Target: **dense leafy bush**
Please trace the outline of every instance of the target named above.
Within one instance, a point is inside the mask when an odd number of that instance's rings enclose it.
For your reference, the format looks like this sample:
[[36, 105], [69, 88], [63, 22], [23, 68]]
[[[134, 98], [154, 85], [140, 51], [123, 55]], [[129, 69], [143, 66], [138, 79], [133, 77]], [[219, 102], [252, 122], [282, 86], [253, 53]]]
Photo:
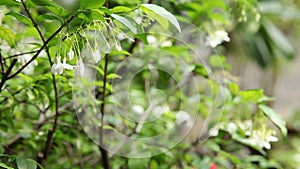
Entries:
[[[285, 122], [266, 104], [274, 99], [266, 96], [262, 90], [241, 90], [237, 78], [229, 74], [230, 66], [226, 61], [226, 51], [231, 49], [223, 45], [231, 41], [230, 34], [251, 22], [260, 26], [265, 36], [269, 36], [267, 22], [260, 13], [260, 6], [256, 0], [197, 0], [193, 1], [185, 0], [146, 1], [138, 0], [93, 0], [70, 1], [32, 0], [6, 0], [0, 2], [0, 62], [1, 66], [0, 101], [0, 142], [0, 167], [5, 168], [164, 168], [199, 168], [203, 169], [224, 168], [281, 168], [280, 164], [268, 158], [267, 151], [278, 138], [287, 134]], [[261, 51], [264, 46], [275, 53], [276, 41], [270, 37], [265, 46], [252, 45], [252, 51]], [[293, 55], [289, 46], [280, 51], [289, 56]], [[257, 61], [265, 66], [267, 61], [259, 62], [261, 52]], [[283, 45], [289, 45], [281, 35]]]

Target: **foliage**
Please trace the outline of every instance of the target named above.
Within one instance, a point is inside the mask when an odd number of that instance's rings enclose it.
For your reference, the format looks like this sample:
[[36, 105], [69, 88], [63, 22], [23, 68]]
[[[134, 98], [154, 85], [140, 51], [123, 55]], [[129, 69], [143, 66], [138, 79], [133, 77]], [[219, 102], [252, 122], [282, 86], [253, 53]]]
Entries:
[[[270, 142], [277, 141], [276, 131], [280, 131], [284, 139], [287, 134], [286, 123], [266, 104], [273, 99], [265, 96], [263, 90], [241, 90], [237, 81], [229, 72], [231, 66], [227, 64], [223, 44], [230, 41], [229, 35], [240, 31], [240, 23], [254, 21], [260, 26], [259, 33], [250, 43], [254, 52], [259, 53], [256, 57], [271, 56], [276, 52], [292, 57], [293, 50], [279, 29], [266, 19], [259, 22], [261, 16], [257, 1], [233, 0], [228, 1], [218, 0], [143, 1], [139, 0], [81, 0], [73, 7], [49, 0], [7, 0], [0, 2], [0, 52], [1, 76], [0, 91], [0, 167], [5, 168], [172, 168], [254, 168], [281, 168], [280, 164], [268, 158], [267, 153], [271, 146]], [[116, 143], [109, 140], [110, 133], [117, 131], [134, 138], [154, 137], [175, 126], [174, 132], [183, 131], [183, 136], [174, 136], [180, 138], [185, 138], [186, 128], [196, 130], [177, 145], [168, 139], [152, 140], [168, 146], [154, 146], [150, 148], [152, 154], [139, 154], [142, 158], [128, 158], [116, 155], [105, 150], [103, 142]], [[210, 42], [197, 46], [192, 40], [199, 35], [191, 34], [186, 43], [180, 42], [180, 34], [190, 29], [182, 23], [191, 23], [201, 34], [202, 40]], [[204, 45], [206, 56], [202, 62], [196, 59], [194, 51], [199, 51]], [[133, 70], [143, 64], [149, 67], [135, 74], [131, 74]], [[131, 155], [137, 152], [125, 143], [125, 152]], [[143, 149], [146, 144], [136, 144], [136, 149]], [[93, 72], [95, 79], [90, 81], [88, 72]], [[131, 118], [125, 118], [120, 114], [116, 114], [118, 110]], [[186, 73], [196, 78], [184, 79]], [[151, 65], [158, 65], [163, 69], [153, 69]], [[173, 87], [182, 80], [182, 87]], [[122, 97], [127, 93], [130, 102]], [[260, 65], [265, 65], [268, 60], [263, 60]], [[170, 37], [161, 33], [171, 32]], [[152, 123], [144, 123], [142, 119], [148, 120]], [[125, 82], [130, 78], [130, 86]], [[87, 126], [85, 122], [95, 126]]]

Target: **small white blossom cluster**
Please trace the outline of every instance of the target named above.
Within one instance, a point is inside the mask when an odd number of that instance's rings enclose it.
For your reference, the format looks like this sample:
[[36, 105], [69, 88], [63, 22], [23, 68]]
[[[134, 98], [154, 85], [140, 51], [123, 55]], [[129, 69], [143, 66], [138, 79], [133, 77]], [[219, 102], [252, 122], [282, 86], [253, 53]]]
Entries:
[[[127, 39], [131, 41], [135, 41], [133, 39], [127, 36], [124, 32], [120, 32], [113, 24], [112, 22], [107, 23], [99, 21], [95, 21], [89, 26], [87, 31], [83, 31], [82, 34], [85, 39], [86, 46], [80, 51], [75, 49], [79, 49], [78, 42], [76, 38], [71, 40], [73, 44], [71, 48], [67, 54], [63, 58], [63, 62], [60, 60], [62, 59], [60, 55], [56, 56], [55, 62], [52, 66], [51, 70], [54, 75], [62, 74], [65, 69], [71, 70], [75, 69], [76, 76], [77, 75], [83, 76], [85, 71], [85, 67], [84, 60], [88, 63], [97, 64], [99, 63], [102, 57], [100, 52], [108, 53], [115, 49], [118, 51], [122, 51], [123, 50], [120, 43], [121, 40]], [[68, 64], [66, 59], [67, 57], [69, 62], [76, 58], [76, 65], [72, 65]], [[80, 54], [81, 56], [75, 57], [75, 53]], [[106, 30], [109, 29], [109, 31]]]
[[65, 57], [63, 63], [61, 62], [61, 58], [57, 57], [56, 58], [56, 63], [53, 64], [51, 70], [54, 75], [61, 74], [63, 73], [64, 69], [72, 70], [73, 68], [73, 66], [69, 64], [66, 63], [66, 59]]
[[277, 142], [278, 140], [278, 138], [274, 136], [273, 135], [274, 132], [270, 131], [258, 130], [254, 130], [248, 140], [249, 140], [250, 144], [255, 145], [257, 145], [259, 147], [269, 149], [271, 148], [271, 146], [270, 142]]
[[273, 130], [267, 130], [265, 126], [263, 124], [262, 128], [258, 129], [253, 129], [253, 124], [251, 120], [246, 120], [248, 121], [244, 121], [230, 122], [226, 124], [224, 123], [220, 123], [218, 124], [209, 131], [209, 135], [212, 136], [216, 136], [220, 133], [219, 132], [220, 129], [226, 131], [231, 134], [238, 132], [239, 129], [243, 131], [246, 136], [245, 140], [250, 144], [254, 146], [259, 146], [257, 147], [269, 149], [271, 148], [271, 146], [270, 142], [274, 142], [278, 141], [278, 138], [273, 135], [277, 133]]
[[147, 37], [148, 44], [153, 47], [155, 48], [160, 47], [169, 47], [173, 45], [172, 41], [168, 40], [165, 40], [159, 41], [155, 36], [149, 35]]
[[[52, 66], [51, 71], [54, 75], [62, 74], [66, 68], [68, 70], [73, 70], [75, 67], [75, 71], [82, 77], [84, 74], [84, 66], [83, 59], [80, 57], [77, 58], [77, 60], [76, 65], [71, 65], [65, 62], [67, 61], [66, 57], [64, 57], [63, 62], [61, 62], [61, 58], [59, 56], [57, 57], [55, 62]], [[101, 60], [101, 56], [100, 51], [96, 49], [97, 50], [92, 51], [91, 54], [91, 58], [90, 58], [92, 62], [93, 63], [97, 64]], [[72, 61], [74, 58], [75, 53], [72, 49], [68, 52], [67, 56], [69, 61]]]
[[214, 48], [221, 44], [221, 43], [225, 41], [225, 42], [229, 42], [230, 40], [230, 39], [227, 32], [223, 30], [219, 30], [215, 31], [209, 34], [209, 37], [208, 35], [207, 40], [205, 44], [206, 46], [210, 46], [210, 47]]

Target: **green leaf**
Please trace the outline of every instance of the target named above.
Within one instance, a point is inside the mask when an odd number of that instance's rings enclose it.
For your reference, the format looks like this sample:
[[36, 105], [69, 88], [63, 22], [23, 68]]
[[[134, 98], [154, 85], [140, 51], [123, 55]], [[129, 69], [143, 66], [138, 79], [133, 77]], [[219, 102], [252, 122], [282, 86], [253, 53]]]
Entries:
[[36, 5], [39, 6], [51, 6], [53, 2], [46, 0], [29, 0], [32, 2]]
[[85, 9], [96, 9], [102, 7], [105, 2], [105, 0], [80, 0], [80, 8]]
[[21, 73], [17, 75], [25, 81], [25, 82], [30, 84], [30, 83], [34, 81], [34, 79], [30, 76], [29, 76]]
[[209, 62], [212, 67], [215, 68], [220, 68], [229, 69], [230, 67], [230, 65], [226, 63], [226, 57], [221, 55], [211, 55], [209, 58]]
[[232, 94], [237, 95], [239, 91], [240, 90], [238, 85], [234, 83], [230, 83], [228, 86], [229, 89]]
[[223, 151], [222, 151], [219, 153], [227, 157], [228, 158], [236, 165], [240, 164], [242, 162], [239, 160], [240, 159], [235, 156], [227, 152]]
[[113, 13], [127, 13], [132, 11], [133, 9], [130, 8], [125, 6], [118, 6], [114, 7], [113, 9], [111, 9]]
[[[38, 6], [43, 6], [45, 7], [54, 13], [58, 15], [67, 15], [68, 13], [64, 8], [57, 4], [49, 0], [28, 0], [25, 2], [31, 4], [33, 3]], [[30, 2], [27, 2], [28, 1]]]
[[240, 135], [236, 133], [231, 133], [232, 138], [237, 141], [241, 143], [251, 147], [259, 152], [263, 155], [264, 155], [268, 154], [261, 148], [257, 146], [252, 144], [249, 140], [249, 139], [242, 137]]
[[142, 8], [144, 12], [151, 18], [155, 20], [166, 30], [169, 28], [169, 21], [163, 17], [162, 17], [158, 14], [153, 12], [150, 10], [146, 8], [143, 9], [144, 8]]
[[17, 162], [18, 169], [36, 169], [37, 167], [36, 163], [32, 160], [23, 158], [24, 157], [19, 157], [19, 155], [16, 159], [16, 164]]
[[261, 102], [261, 99], [265, 98], [264, 97], [264, 95], [263, 90], [259, 89], [255, 90], [248, 90], [240, 91], [239, 95], [245, 100], [250, 102], [257, 103]]
[[134, 169], [147, 168], [148, 166], [149, 160], [151, 159], [147, 158], [142, 158], [138, 159], [132, 158], [128, 160], [128, 166], [130, 169]]
[[294, 55], [294, 51], [293, 47], [290, 43], [289, 41], [279, 28], [274, 25], [271, 21], [267, 20], [263, 20], [262, 24], [269, 37], [272, 41], [276, 47], [276, 49], [279, 49], [288, 59], [292, 59]]
[[95, 71], [96, 69], [99, 74], [100, 72], [100, 75], [104, 76], [104, 72], [100, 67], [93, 65], [88, 65], [91, 67], [95, 69]]
[[111, 79], [120, 78], [122, 77], [116, 74], [112, 73], [113, 74], [109, 74], [107, 77], [107, 79]]
[[15, 169], [11, 167], [10, 167], [5, 164], [0, 162], [0, 167], [4, 168], [5, 169]]
[[140, 33], [133, 36], [138, 39], [143, 41], [143, 43], [148, 44], [147, 38], [147, 34], [145, 33]]
[[1, 0], [0, 3], [0, 5], [15, 6], [22, 4], [21, 3], [11, 0]]
[[201, 64], [195, 64], [194, 67], [195, 65], [193, 72], [206, 78], [210, 77], [209, 76], [207, 71], [205, 67]]
[[271, 119], [274, 124], [279, 128], [284, 137], [286, 137], [287, 133], [286, 122], [272, 109], [264, 105], [259, 105], [259, 109], [267, 116]]
[[116, 14], [112, 14], [111, 16], [115, 19], [123, 24], [127, 27], [135, 34], [137, 34], [137, 28], [133, 25], [131, 21], [126, 18]]
[[3, 26], [0, 26], [0, 38], [5, 40], [11, 47], [14, 47], [15, 45], [15, 34], [9, 29]]
[[62, 19], [53, 14], [49, 13], [47, 14], [43, 14], [39, 15], [36, 17], [36, 21], [40, 21], [51, 20], [58, 20]]
[[104, 12], [98, 9], [90, 9], [92, 10], [88, 10], [84, 12], [84, 14], [87, 18], [82, 18], [86, 20], [88, 18], [88, 20], [92, 21], [93, 20], [100, 20], [104, 22], [105, 22], [104, 16], [105, 16]]
[[143, 4], [140, 6], [145, 7], [141, 9], [144, 10], [144, 8], [146, 8], [157, 14], [162, 17], [166, 19], [177, 28], [180, 33], [181, 31], [181, 29], [179, 24], [175, 16], [164, 8], [156, 5], [154, 4]]
[[12, 16], [18, 20], [19, 21], [27, 25], [30, 25], [31, 27], [32, 23], [31, 21], [27, 16], [14, 12], [9, 12], [5, 15], [8, 15]]

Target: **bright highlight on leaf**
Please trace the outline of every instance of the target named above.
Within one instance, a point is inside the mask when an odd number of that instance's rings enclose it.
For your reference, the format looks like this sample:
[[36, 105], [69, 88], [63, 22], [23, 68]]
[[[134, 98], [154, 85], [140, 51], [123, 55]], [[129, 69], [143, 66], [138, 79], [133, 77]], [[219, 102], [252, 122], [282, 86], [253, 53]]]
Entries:
[[9, 29], [3, 26], [0, 26], [0, 38], [2, 38], [12, 47], [16, 46], [15, 45], [15, 36], [13, 32]]
[[112, 14], [111, 16], [115, 19], [123, 24], [127, 27], [135, 34], [137, 34], [137, 28], [131, 23], [133, 22], [131, 22], [126, 18], [116, 14]]
[[[181, 31], [180, 25], [179, 23], [175, 16], [164, 8], [154, 4], [142, 4], [142, 9], [145, 13], [149, 14], [149, 10], [160, 16], [161, 17], [167, 20], [177, 28], [180, 33]], [[158, 20], [159, 23], [162, 24], [162, 22]], [[158, 18], [153, 18], [156, 19], [160, 19]], [[148, 10], [144, 10], [146, 9], [144, 8], [148, 9]], [[165, 26], [163, 25], [162, 25], [163, 27]]]
[[8, 15], [13, 16], [15, 18], [19, 21], [23, 23], [28, 25], [32, 25], [32, 23], [28, 17], [24, 15], [14, 12], [10, 12], [5, 15]]
[[105, 2], [105, 0], [80, 0], [80, 8], [85, 9], [96, 9], [102, 7]]

